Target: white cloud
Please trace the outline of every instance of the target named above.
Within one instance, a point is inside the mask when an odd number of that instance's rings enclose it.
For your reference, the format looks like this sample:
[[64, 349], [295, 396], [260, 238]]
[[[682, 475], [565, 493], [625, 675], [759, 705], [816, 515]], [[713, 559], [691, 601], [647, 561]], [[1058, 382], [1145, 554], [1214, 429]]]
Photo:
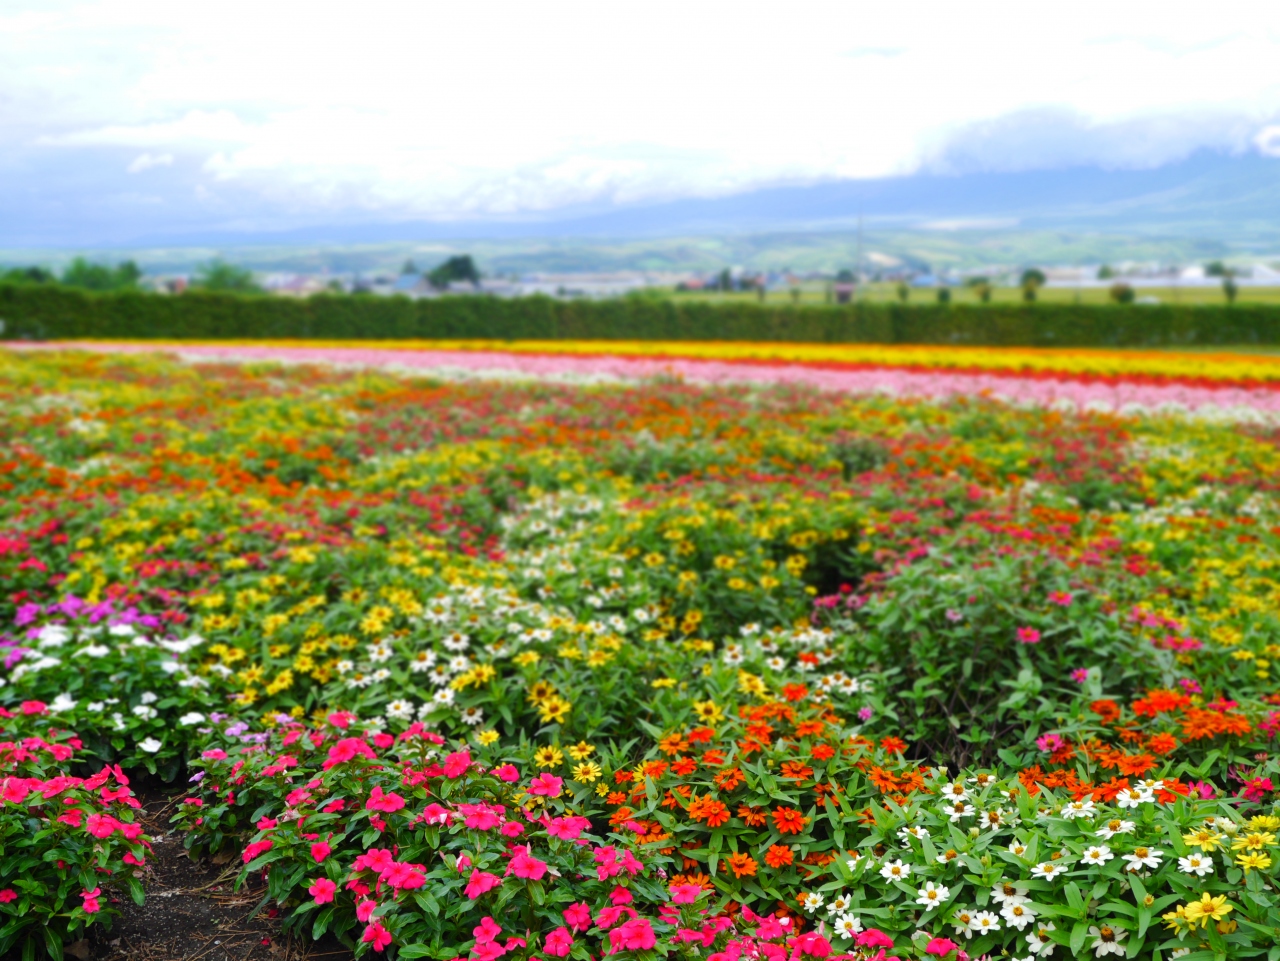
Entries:
[[174, 162], [174, 155], [167, 153], [154, 155], [144, 152], [136, 157], [126, 168], [128, 173], [134, 174], [143, 172], [154, 167], [171, 166]]
[[[118, 147], [150, 157], [191, 158], [205, 194], [234, 184], [294, 209], [350, 209], [442, 217], [514, 214], [576, 204], [716, 195], [770, 183], [887, 175], [921, 168], [1020, 169], [1076, 163], [1149, 166], [1205, 145], [1239, 149], [1280, 116], [1280, 28], [1272, 0], [1221, 0], [1211, 17], [1150, 2], [1082, 2], [1031, 16], [1020, 2], [924, 0], [911, 6], [796, 0], [783, 9], [772, 3], [585, 2], [430, 4], [223, 0], [217, 13], [165, 0], [8, 0], [0, 17], [0, 128], [21, 132], [27, 147], [71, 151]], [[1280, 150], [1280, 135], [1263, 132], [1257, 149]]]
[[1255, 138], [1254, 142], [1258, 150], [1266, 156], [1280, 158], [1280, 125], [1269, 125], [1261, 130]]

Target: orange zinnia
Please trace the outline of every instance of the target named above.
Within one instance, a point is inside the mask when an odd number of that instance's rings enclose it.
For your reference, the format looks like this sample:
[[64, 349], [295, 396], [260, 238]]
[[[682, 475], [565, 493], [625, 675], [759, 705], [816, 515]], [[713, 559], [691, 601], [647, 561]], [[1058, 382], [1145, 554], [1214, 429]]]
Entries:
[[771, 868], [778, 868], [790, 865], [794, 862], [794, 855], [791, 847], [784, 845], [772, 845], [768, 850], [764, 859], [767, 866]]
[[799, 810], [790, 808], [778, 808], [771, 813], [776, 829], [782, 834], [793, 834], [801, 832], [809, 819], [803, 816]]
[[737, 815], [748, 827], [761, 827], [767, 823], [768, 813], [764, 807], [750, 806], [743, 804], [737, 808]]
[[749, 876], [755, 876], [757, 872], [758, 863], [748, 855], [739, 853], [728, 855], [728, 865], [736, 877]]

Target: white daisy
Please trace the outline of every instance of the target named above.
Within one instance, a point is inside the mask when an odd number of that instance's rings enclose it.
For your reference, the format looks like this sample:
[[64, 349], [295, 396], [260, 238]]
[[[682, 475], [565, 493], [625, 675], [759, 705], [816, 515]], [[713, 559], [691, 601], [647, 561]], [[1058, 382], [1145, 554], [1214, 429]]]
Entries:
[[1143, 867], [1158, 868], [1163, 853], [1157, 849], [1139, 846], [1131, 853], [1122, 855], [1122, 859], [1128, 862], [1129, 866], [1126, 870], [1130, 872], [1136, 872]]
[[951, 893], [948, 887], [936, 885], [933, 881], [928, 881], [925, 886], [919, 889], [916, 903], [928, 909], [935, 908], [944, 903]]
[[1057, 930], [1052, 922], [1045, 922], [1038, 925], [1036, 929], [1027, 935], [1026, 939], [1032, 956], [1046, 957], [1051, 956], [1058, 945], [1050, 936], [1050, 932]]
[[1091, 946], [1095, 953], [1095, 957], [1101, 957], [1111, 953], [1122, 957], [1125, 953], [1125, 949], [1121, 944], [1127, 933], [1125, 930], [1106, 925], [1100, 927], [1091, 925], [1087, 934], [1095, 939]]
[[1116, 819], [1112, 819], [1103, 825], [1100, 829], [1095, 832], [1096, 836], [1109, 840], [1113, 838], [1116, 834], [1122, 834], [1134, 832], [1135, 827], [1135, 822], [1126, 820]]
[[1191, 874], [1201, 877], [1214, 871], [1214, 865], [1210, 856], [1203, 854], [1193, 853], [1185, 857], [1178, 858], [1179, 869], [1186, 874]]
[[974, 913], [973, 917], [970, 924], [975, 933], [984, 934], [1000, 930], [1000, 918], [995, 914], [988, 911], [979, 911]]
[[1000, 913], [1006, 923], [1020, 931], [1033, 921], [1036, 916], [1029, 904], [1005, 904]]
[[1102, 844], [1088, 847], [1083, 853], [1081, 857], [1082, 862], [1088, 864], [1098, 866], [1104, 865], [1108, 861], [1115, 857], [1108, 845]]
[[911, 867], [899, 859], [893, 862], [887, 862], [880, 868], [879, 874], [887, 880], [905, 880], [911, 873]]

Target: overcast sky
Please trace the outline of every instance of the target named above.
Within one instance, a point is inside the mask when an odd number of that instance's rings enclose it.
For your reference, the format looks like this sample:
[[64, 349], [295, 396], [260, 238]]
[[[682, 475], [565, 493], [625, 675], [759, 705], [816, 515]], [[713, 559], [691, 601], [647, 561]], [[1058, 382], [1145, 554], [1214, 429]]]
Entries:
[[115, 0], [0, 0], [0, 214], [74, 224], [77, 217], [256, 224], [310, 217], [472, 218], [523, 215], [572, 207], [715, 195], [771, 184], [944, 170], [1052, 168], [1070, 164], [1143, 167], [1180, 158], [1199, 147], [1280, 152], [1280, 16], [1276, 0], [1125, 2], [747, 2], [391, 2]]

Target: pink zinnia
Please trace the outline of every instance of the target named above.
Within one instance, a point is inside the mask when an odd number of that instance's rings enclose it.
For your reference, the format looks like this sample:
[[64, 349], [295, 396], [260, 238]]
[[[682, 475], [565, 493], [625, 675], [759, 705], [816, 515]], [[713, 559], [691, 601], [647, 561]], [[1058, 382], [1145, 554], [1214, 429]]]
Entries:
[[1019, 627], [1016, 632], [1017, 639], [1020, 643], [1030, 645], [1039, 643], [1041, 639], [1041, 634], [1039, 630], [1029, 627]]

